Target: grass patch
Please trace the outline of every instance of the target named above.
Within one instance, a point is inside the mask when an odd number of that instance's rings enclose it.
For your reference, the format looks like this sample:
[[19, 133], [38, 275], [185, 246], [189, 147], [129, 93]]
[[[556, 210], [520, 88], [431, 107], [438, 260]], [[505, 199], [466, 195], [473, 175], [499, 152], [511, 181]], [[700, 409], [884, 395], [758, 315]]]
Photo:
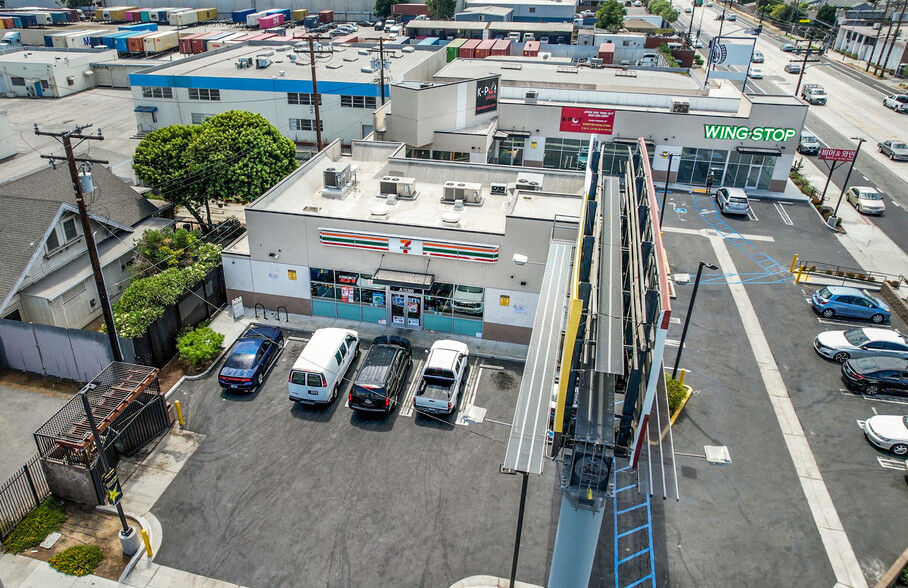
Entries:
[[65, 574], [76, 576], [84, 576], [92, 573], [95, 569], [104, 560], [104, 555], [101, 549], [96, 545], [83, 545], [71, 547], [56, 555], [49, 560], [49, 564], [58, 571]]
[[686, 395], [685, 387], [676, 379], [669, 378], [666, 380], [666, 384], [670, 413], [673, 416], [679, 409]]
[[64, 507], [59, 500], [51, 496], [24, 518], [14, 529], [4, 544], [4, 549], [10, 553], [18, 553], [38, 545], [51, 533], [57, 530], [67, 518]]

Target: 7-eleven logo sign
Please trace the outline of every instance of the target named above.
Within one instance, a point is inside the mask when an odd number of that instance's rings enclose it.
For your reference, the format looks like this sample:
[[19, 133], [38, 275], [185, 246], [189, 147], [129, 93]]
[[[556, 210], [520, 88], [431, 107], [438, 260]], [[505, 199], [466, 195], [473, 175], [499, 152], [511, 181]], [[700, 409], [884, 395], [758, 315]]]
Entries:
[[421, 241], [407, 238], [389, 238], [389, 252], [413, 255], [423, 255], [423, 242]]

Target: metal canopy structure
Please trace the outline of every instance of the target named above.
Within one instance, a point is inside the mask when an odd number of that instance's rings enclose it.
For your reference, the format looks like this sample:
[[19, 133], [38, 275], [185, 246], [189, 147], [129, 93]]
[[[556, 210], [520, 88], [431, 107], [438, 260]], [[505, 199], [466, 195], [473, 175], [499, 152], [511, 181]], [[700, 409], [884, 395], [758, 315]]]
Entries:
[[552, 241], [550, 245], [532, 333], [527, 354], [525, 374], [521, 382], [514, 417], [504, 461], [502, 467], [503, 471], [541, 474], [546, 450], [550, 400], [558, 361], [574, 244], [570, 242]]
[[428, 274], [382, 269], [378, 269], [373, 276], [372, 281], [374, 284], [421, 289], [427, 289], [432, 286], [434, 279], [434, 274]]

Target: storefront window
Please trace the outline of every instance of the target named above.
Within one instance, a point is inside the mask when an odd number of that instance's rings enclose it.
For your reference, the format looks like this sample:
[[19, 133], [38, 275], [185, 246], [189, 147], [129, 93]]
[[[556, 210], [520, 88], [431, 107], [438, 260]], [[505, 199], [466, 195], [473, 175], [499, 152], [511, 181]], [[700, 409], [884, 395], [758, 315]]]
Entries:
[[375, 308], [385, 308], [385, 289], [380, 287], [376, 288], [372, 281], [372, 274], [360, 274], [352, 272], [314, 268], [310, 268], [312, 298], [334, 300], [347, 304], [360, 304]]
[[550, 138], [546, 140], [545, 149], [543, 160], [543, 167], [549, 168], [582, 170], [584, 163], [580, 155], [586, 151], [588, 145], [588, 141], [569, 139]]
[[334, 285], [312, 282], [311, 285], [311, 294], [313, 298], [321, 298], [332, 299], [336, 298]]
[[319, 282], [334, 283], [334, 274], [333, 270], [322, 269], [318, 268], [310, 268], [310, 280], [315, 282]]
[[601, 161], [602, 174], [612, 176], [623, 176], [631, 153], [629, 146], [618, 143], [605, 143], [603, 146]]
[[453, 284], [444, 283], [438, 282], [434, 282], [427, 294], [431, 296], [443, 298], [450, 298], [453, 292], [454, 288]]
[[710, 149], [685, 148], [682, 152], [681, 161], [679, 165], [678, 182], [696, 185], [704, 185], [710, 170], [714, 170], [713, 186], [723, 185], [751, 189], [768, 190], [777, 157], [766, 155], [755, 155], [730, 151]]
[[498, 164], [503, 165], [513, 165], [518, 166], [523, 165], [523, 155], [525, 140], [522, 138], [510, 138], [499, 141], [498, 158]]

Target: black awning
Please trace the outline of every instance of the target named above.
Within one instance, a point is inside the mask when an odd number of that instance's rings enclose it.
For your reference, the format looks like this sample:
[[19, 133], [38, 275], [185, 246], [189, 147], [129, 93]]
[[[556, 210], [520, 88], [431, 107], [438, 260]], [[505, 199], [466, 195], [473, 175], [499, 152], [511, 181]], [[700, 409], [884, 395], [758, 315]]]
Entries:
[[134, 108], [134, 112], [148, 113], [152, 113], [157, 111], [159, 109], [155, 106], [137, 106]]
[[373, 284], [418, 289], [428, 289], [432, 286], [434, 279], [434, 275], [384, 269], [378, 269], [372, 277]]
[[783, 152], [777, 148], [751, 147], [746, 147], [738, 146], [736, 150], [738, 154], [760, 155], [781, 156]]
[[531, 134], [529, 131], [513, 130], [508, 130], [500, 129], [495, 133], [503, 133], [510, 137], [516, 137], [529, 138]]

